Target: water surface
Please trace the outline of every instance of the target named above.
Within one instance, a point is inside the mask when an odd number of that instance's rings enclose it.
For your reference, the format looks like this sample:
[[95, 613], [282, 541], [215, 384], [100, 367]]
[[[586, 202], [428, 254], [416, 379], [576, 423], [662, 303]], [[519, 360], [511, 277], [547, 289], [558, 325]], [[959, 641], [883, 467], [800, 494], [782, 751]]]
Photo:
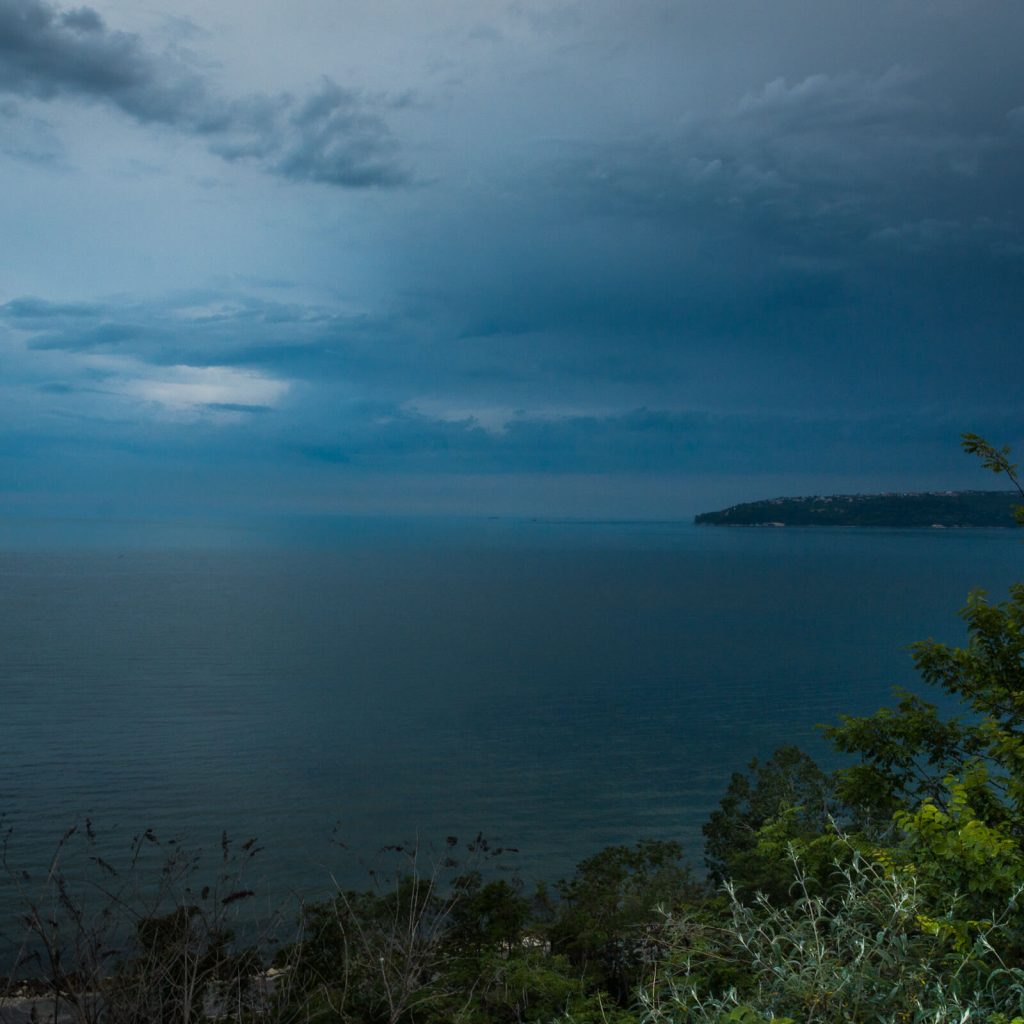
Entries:
[[307, 521], [236, 528], [131, 524], [7, 524], [0, 532], [0, 803], [19, 865], [39, 867], [66, 826], [85, 817], [127, 836], [146, 827], [208, 846], [222, 832], [260, 836], [266, 885], [307, 891], [351, 870], [331, 844], [332, 828], [358, 851], [406, 838], [482, 832], [520, 849], [517, 865], [529, 877], [552, 877], [604, 844], [646, 837], [678, 838], [699, 856], [699, 829], [735, 769], [789, 741], [829, 758], [814, 726], [843, 712], [865, 713], [888, 701], [893, 684], [916, 684], [906, 644], [923, 637], [963, 638], [956, 612], [971, 587], [984, 586], [999, 598], [1022, 574], [1024, 548], [1012, 531], [734, 530], [667, 524]]

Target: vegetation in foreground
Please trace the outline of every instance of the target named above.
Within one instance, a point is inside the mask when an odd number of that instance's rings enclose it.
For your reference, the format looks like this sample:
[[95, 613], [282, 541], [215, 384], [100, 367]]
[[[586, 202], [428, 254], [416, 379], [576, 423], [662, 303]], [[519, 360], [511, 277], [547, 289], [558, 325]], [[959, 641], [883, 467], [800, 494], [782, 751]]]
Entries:
[[[467, 844], [451, 836], [430, 856], [418, 848], [390, 847], [391, 870], [377, 872], [367, 891], [346, 891], [301, 909], [289, 939], [275, 947], [236, 938], [233, 916], [253, 895], [242, 879], [256, 845], [223, 843], [218, 877], [200, 887], [200, 863], [148, 833], [137, 838], [127, 872], [101, 858], [91, 826], [65, 837], [41, 893], [24, 880], [26, 944], [17, 971], [40, 982], [65, 1018], [83, 1022], [273, 1021], [277, 1024], [514, 1024], [537, 1021], [584, 1024], [714, 1024], [880, 1022], [1024, 1024], [1024, 584], [997, 605], [974, 593], [963, 612], [969, 639], [963, 648], [923, 640], [913, 652], [922, 680], [958, 701], [961, 714], [948, 718], [922, 697], [900, 693], [896, 705], [825, 730], [848, 765], [829, 775], [791, 746], [737, 774], [705, 827], [707, 879], [697, 879], [674, 842], [653, 841], [608, 848], [581, 862], [571, 877], [532, 893], [490, 869], [501, 853], [479, 836]], [[964, 448], [1019, 485], [1007, 451], [967, 434]], [[154, 863], [161, 882], [144, 899], [131, 880]]]

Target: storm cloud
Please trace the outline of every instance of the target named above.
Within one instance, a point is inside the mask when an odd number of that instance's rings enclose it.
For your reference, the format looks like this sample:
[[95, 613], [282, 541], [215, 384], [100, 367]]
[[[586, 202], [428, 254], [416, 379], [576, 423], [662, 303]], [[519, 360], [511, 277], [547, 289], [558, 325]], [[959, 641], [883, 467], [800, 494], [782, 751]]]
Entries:
[[229, 160], [248, 160], [278, 176], [350, 188], [397, 186], [409, 178], [398, 161], [397, 146], [382, 115], [357, 91], [344, 88], [326, 78], [307, 96], [253, 94], [231, 98], [218, 95], [199, 72], [178, 55], [151, 50], [138, 35], [109, 28], [98, 12], [87, 6], [64, 10], [38, 0], [0, 0], [0, 90], [19, 96], [50, 100], [62, 97], [109, 104], [141, 124], [159, 124], [205, 139], [212, 152]]
[[[942, 0], [926, 5], [864, 0], [735, 0], [714, 6], [689, 0], [446, 0], [438, 4], [218, 5], [216, 17], [188, 0], [167, 0], [160, 16], [207, 23], [188, 46], [177, 45], [154, 18], [103, 5], [71, 10], [29, 0], [0, 0], [0, 123], [21, 127], [0, 141], [8, 208], [0, 308], [0, 423], [9, 439], [0, 467], [11, 490], [40, 502], [85, 459], [125, 497], [139, 479], [180, 481], [180, 504], [272, 500], [298, 508], [377, 508], [670, 515], [784, 492], [986, 485], [986, 478], [958, 452], [959, 432], [971, 429], [1017, 446], [1024, 442], [1019, 334], [1024, 315], [1024, 67], [1016, 55], [1024, 10], [995, 0]], [[282, 180], [339, 187], [283, 188]]]

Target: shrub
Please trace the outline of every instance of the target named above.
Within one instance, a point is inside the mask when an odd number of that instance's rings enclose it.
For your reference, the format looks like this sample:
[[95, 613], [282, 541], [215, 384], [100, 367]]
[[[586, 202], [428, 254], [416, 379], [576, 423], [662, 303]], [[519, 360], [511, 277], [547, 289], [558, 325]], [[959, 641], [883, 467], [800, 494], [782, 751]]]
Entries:
[[[667, 926], [672, 952], [659, 973], [640, 994], [645, 1024], [713, 1024], [793, 1020], [802, 1024], [848, 1024], [852, 1021], [870, 1021], [874, 1024], [961, 1024], [968, 1020], [998, 1022], [1024, 1013], [1024, 969], [1003, 963], [996, 952], [1002, 931], [1016, 914], [1013, 899], [979, 927], [968, 946], [954, 941], [934, 923], [959, 920], [959, 899], [949, 894], [941, 910], [924, 894], [912, 874], [877, 863], [852, 850], [848, 864], [836, 866], [840, 881], [826, 896], [811, 893], [799, 857], [793, 852], [790, 861], [795, 900], [780, 906], [762, 895], [749, 905], [727, 884], [728, 914], [719, 927], [709, 927], [686, 914], [670, 917]], [[732, 974], [730, 985], [714, 984], [725, 968]]]

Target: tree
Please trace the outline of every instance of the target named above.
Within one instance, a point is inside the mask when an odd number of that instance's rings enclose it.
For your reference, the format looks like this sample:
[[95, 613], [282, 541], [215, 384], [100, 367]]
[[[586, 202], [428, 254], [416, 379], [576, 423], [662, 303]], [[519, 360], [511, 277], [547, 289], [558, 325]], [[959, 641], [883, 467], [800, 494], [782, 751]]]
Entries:
[[[855, 762], [837, 773], [837, 796], [860, 814], [861, 838], [876, 844], [876, 855], [893, 869], [914, 877], [924, 903], [930, 901], [937, 914], [928, 925], [952, 943], [967, 944], [980, 934], [998, 903], [1012, 908], [1000, 933], [1001, 955], [1017, 960], [1024, 952], [1024, 919], [1015, 904], [1024, 886], [1024, 585], [1016, 584], [1005, 601], [992, 605], [981, 591], [972, 592], [961, 614], [967, 625], [967, 644], [958, 647], [929, 639], [912, 645], [915, 664], [924, 681], [956, 699], [958, 714], [943, 714], [936, 704], [902, 691], [896, 706], [862, 717], [846, 717], [825, 732], [840, 752], [857, 757]], [[1024, 497], [1008, 447], [998, 449], [974, 434], [965, 434], [963, 446], [968, 453], [978, 455], [989, 470], [1006, 474]], [[938, 916], [938, 907], [955, 904], [955, 909]], [[1024, 507], [1017, 507], [1016, 520], [1024, 524]]]
[[553, 952], [561, 954], [617, 998], [626, 1000], [637, 980], [636, 968], [643, 961], [643, 949], [650, 941], [649, 930], [661, 920], [661, 911], [697, 894], [698, 888], [692, 881], [689, 869], [682, 861], [682, 847], [676, 842], [645, 840], [632, 846], [611, 846], [579, 863], [573, 876], [557, 884], [560, 899], [550, 933]]
[[821, 833], [838, 811], [833, 792], [833, 780], [805, 752], [791, 745], [780, 748], [765, 762], [751, 761], [746, 773], [734, 773], [724, 797], [703, 828], [705, 839], [705, 860], [711, 880], [719, 884], [730, 879], [741, 892], [767, 891], [774, 896], [784, 895], [792, 881], [788, 865], [765, 856], [758, 838], [763, 827], [786, 812], [789, 838], [811, 837]]
[[[936, 705], [903, 691], [897, 705], [864, 717], [843, 716], [841, 724], [826, 729], [826, 734], [841, 752], [858, 756], [859, 762], [839, 773], [838, 792], [846, 802], [884, 821], [897, 811], [914, 810], [928, 799], [941, 808], [947, 804], [949, 778], [962, 778], [977, 765], [989, 771], [987, 784], [974, 792], [974, 807], [990, 824], [1010, 823], [1017, 835], [1024, 839], [1024, 585], [1016, 584], [1005, 602], [990, 605], [983, 592], [973, 591], [960, 615], [967, 622], [968, 642], [959, 648], [930, 639], [913, 644], [914, 663], [925, 682], [958, 699], [962, 714], [943, 718]], [[1005, 473], [1024, 497], [1008, 447], [998, 449], [976, 435], [964, 434], [962, 447], [995, 473]], [[1017, 520], [1024, 523], [1024, 505], [1016, 509]]]

